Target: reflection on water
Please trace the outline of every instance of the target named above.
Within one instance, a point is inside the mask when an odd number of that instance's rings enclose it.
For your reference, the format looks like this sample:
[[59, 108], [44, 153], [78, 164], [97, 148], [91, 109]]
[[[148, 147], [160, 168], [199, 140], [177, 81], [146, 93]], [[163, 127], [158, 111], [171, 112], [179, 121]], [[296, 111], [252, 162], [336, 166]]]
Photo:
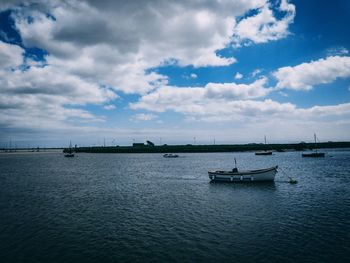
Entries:
[[[234, 189], [247, 189], [247, 188], [265, 191], [274, 190], [272, 191], [276, 190], [276, 185], [274, 181], [258, 182], [233, 182], [215, 181], [209, 181], [210, 186], [213, 187], [218, 187], [219, 189], [224, 187], [228, 187]], [[282, 181], [282, 180], [278, 182], [285, 183], [289, 182], [287, 181]]]
[[[60, 154], [0, 154], [0, 252], [3, 262], [71, 262], [75, 261], [94, 262], [98, 261], [119, 262], [151, 261], [156, 262], [173, 261], [206, 262], [272, 262], [326, 262], [336, 260], [344, 263], [350, 255], [349, 241], [350, 225], [350, 151], [331, 151], [332, 158], [316, 159], [301, 158], [301, 153], [293, 152], [276, 153], [271, 156], [257, 157], [252, 153], [217, 153], [183, 154], [178, 158], [171, 159], [163, 158], [161, 154], [81, 154], [76, 158], [65, 158]], [[232, 170], [234, 156], [237, 160], [239, 169], [256, 169], [278, 165], [285, 173], [277, 173], [275, 182], [245, 183], [210, 182], [207, 171], [214, 169]], [[288, 175], [299, 180], [297, 185], [288, 184]]]

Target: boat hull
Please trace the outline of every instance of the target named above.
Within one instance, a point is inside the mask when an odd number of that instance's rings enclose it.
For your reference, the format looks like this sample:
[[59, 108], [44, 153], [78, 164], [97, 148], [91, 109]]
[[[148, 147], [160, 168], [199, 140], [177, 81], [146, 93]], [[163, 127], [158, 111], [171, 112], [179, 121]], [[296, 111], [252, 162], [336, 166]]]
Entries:
[[274, 181], [275, 175], [276, 175], [278, 166], [277, 166], [269, 168], [257, 170], [245, 171], [234, 172], [230, 171], [209, 171], [208, 174], [211, 181], [215, 181], [236, 182], [255, 182], [270, 181]]
[[177, 158], [180, 157], [176, 154], [164, 154], [163, 157], [166, 158]]
[[74, 153], [70, 154], [66, 154], [63, 156], [68, 157], [74, 157]]
[[315, 157], [313, 158], [321, 157], [325, 157], [325, 153], [304, 153], [303, 152], [302, 157]]
[[272, 151], [266, 151], [264, 152], [255, 152], [255, 155], [272, 155]]

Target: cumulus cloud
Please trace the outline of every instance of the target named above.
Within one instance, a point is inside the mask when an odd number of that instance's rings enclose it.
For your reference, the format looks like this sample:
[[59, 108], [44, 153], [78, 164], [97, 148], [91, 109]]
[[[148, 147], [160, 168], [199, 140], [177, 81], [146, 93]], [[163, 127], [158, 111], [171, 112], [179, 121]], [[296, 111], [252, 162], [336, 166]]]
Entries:
[[109, 104], [111, 105], [105, 105], [103, 108], [106, 110], [111, 110], [116, 109], [116, 106], [114, 105]]
[[346, 56], [333, 56], [302, 64], [293, 67], [289, 66], [280, 68], [275, 72], [273, 74], [278, 81], [276, 87], [279, 89], [308, 90], [312, 89], [314, 85], [325, 84], [332, 82], [338, 78], [343, 78], [350, 77], [350, 57]]
[[229, 97], [215, 96], [208, 95], [209, 92], [203, 88], [174, 89], [169, 87], [154, 92], [141, 98], [139, 102], [130, 105], [132, 109], [142, 109], [155, 112], [173, 111], [185, 115], [188, 119], [212, 122], [222, 122], [235, 121], [240, 124], [273, 121], [275, 124], [285, 120], [294, 121], [298, 121], [303, 120], [308, 122], [317, 120], [322, 121], [326, 120], [330, 122], [350, 117], [350, 103], [326, 106], [315, 106], [308, 108], [298, 108], [295, 104], [289, 103], [282, 103], [268, 99], [260, 101], [248, 99], [229, 99]]
[[157, 118], [157, 115], [153, 114], [149, 114], [139, 113], [141, 114], [136, 114], [132, 116], [131, 120], [136, 121], [148, 121], [153, 120]]
[[251, 74], [252, 77], [254, 77], [260, 74], [261, 74], [262, 70], [260, 69], [255, 69]]
[[348, 48], [347, 50], [345, 47], [339, 46], [335, 46], [337, 47], [333, 47], [329, 48], [326, 50], [327, 56], [337, 56], [337, 55], [341, 56], [349, 54]]
[[299, 113], [303, 115], [315, 117], [332, 116], [343, 116], [350, 115], [350, 103], [344, 103], [342, 104], [326, 106], [314, 106], [310, 108], [306, 109], [299, 109]]
[[193, 79], [196, 79], [198, 77], [197, 74], [193, 73], [189, 76]]
[[226, 122], [235, 121], [240, 124], [262, 122], [269, 122], [272, 120], [276, 123], [284, 122], [288, 120], [297, 122], [303, 120], [308, 123], [317, 120], [321, 122], [323, 121], [332, 123], [350, 117], [350, 103], [324, 106], [315, 106], [308, 108], [300, 108], [296, 105], [291, 103], [282, 103], [269, 99], [260, 100], [276, 89], [272, 88], [266, 88], [267, 78], [262, 78], [250, 84], [222, 83], [209, 83], [203, 87], [163, 87], [141, 97], [139, 101], [129, 105], [133, 109], [155, 112], [173, 111], [184, 115], [187, 119], [212, 122]]
[[267, 4], [258, 9], [257, 15], [247, 17], [243, 19], [235, 26], [234, 33], [232, 38], [235, 46], [247, 45], [253, 43], [264, 43], [286, 37], [289, 33], [288, 29], [289, 25], [293, 22], [296, 13], [294, 5], [290, 3], [286, 0], [281, 0], [280, 5], [278, 11], [285, 14], [280, 20], [276, 18], [271, 7], [271, 5]]
[[[168, 77], [159, 73], [155, 69], [166, 65], [202, 67], [226, 66], [236, 62], [236, 58], [220, 55], [219, 50], [244, 43], [264, 43], [285, 37], [288, 33], [288, 26], [293, 20], [295, 13], [295, 6], [284, 0], [276, 7], [272, 5], [266, 0], [244, 0], [166, 1], [162, 0], [140, 1], [97, 1], [93, 0], [77, 1], [38, 1], [34, 0], [12, 1], [5, 0], [0, 3], [0, 9], [11, 8], [16, 29], [21, 37], [23, 48], [15, 45], [0, 43], [0, 94], [1, 124], [10, 126], [43, 127], [59, 127], [76, 120], [105, 121], [105, 117], [100, 117], [82, 108], [89, 104], [98, 104], [107, 109], [113, 109], [111, 101], [117, 98], [116, 92], [140, 94], [142, 98], [131, 108], [157, 108], [152, 101], [159, 101], [159, 110], [168, 109], [164, 102], [169, 100], [171, 105], [178, 104], [171, 109], [181, 112], [180, 107], [183, 99], [186, 112], [199, 111], [209, 102], [215, 113], [215, 101], [225, 102], [234, 107], [238, 100], [250, 100], [266, 96], [271, 90], [264, 87], [267, 82], [264, 78], [250, 84], [220, 83], [209, 83], [203, 87], [181, 88], [168, 86]], [[46, 51], [45, 61], [35, 61], [22, 57], [26, 48], [38, 48]], [[153, 118], [146, 114], [135, 118]], [[282, 15], [281, 19], [276, 18], [275, 11]], [[258, 10], [257, 14], [251, 15], [253, 10]], [[189, 77], [197, 78], [193, 72]]]
[[53, 127], [62, 126], [65, 121], [76, 120], [103, 121], [103, 118], [95, 116], [86, 110], [79, 109], [73, 107], [89, 104], [98, 104], [118, 98], [114, 92], [95, 83], [84, 80], [75, 75], [60, 71], [56, 67], [37, 65], [29, 60], [29, 64], [24, 63], [23, 57], [24, 51], [21, 47], [1, 42], [0, 56], [1, 60], [0, 77], [0, 125], [8, 127], [44, 127]]
[[23, 62], [23, 58], [22, 54], [24, 53], [24, 50], [20, 47], [16, 45], [13, 45], [0, 41], [0, 69], [3, 68], [11, 68], [20, 66]]
[[234, 77], [234, 78], [238, 80], [243, 78], [243, 75], [241, 73], [237, 72]]
[[179, 112], [183, 110], [195, 110], [201, 108], [205, 108], [212, 100], [226, 102], [224, 101], [229, 101], [241, 99], [248, 99], [264, 97], [272, 90], [264, 87], [266, 83], [266, 79], [262, 78], [250, 84], [222, 83], [209, 83], [203, 87], [187, 87], [183, 88], [167, 86], [166, 87], [162, 87], [155, 91], [141, 97], [140, 101], [139, 101], [130, 105], [132, 109], [144, 109], [161, 112], [167, 110], [173, 110]]
[[[254, 18], [249, 16], [236, 25], [236, 18], [246, 14], [251, 10], [259, 9], [263, 12], [269, 12], [268, 24], [271, 28], [263, 30], [266, 41], [279, 39], [287, 28], [276, 25], [282, 22], [275, 19], [270, 5], [266, 0], [244, 1], [180, 1], [172, 2], [157, 0], [151, 1], [104, 1], [103, 5], [95, 1], [50, 1], [45, 4], [18, 7], [16, 12], [13, 16], [24, 43], [28, 47], [39, 47], [49, 52], [48, 63], [85, 78], [94, 78], [113, 88], [129, 93], [144, 93], [167, 83], [167, 77], [147, 70], [165, 64], [169, 61], [173, 61], [180, 66], [192, 65], [196, 67], [209, 66], [222, 66], [231, 64], [237, 61], [232, 57], [222, 57], [216, 53], [226, 47], [235, 39], [247, 39], [244, 24], [248, 23], [245, 19]], [[292, 12], [294, 6], [283, 0], [278, 9], [288, 14]], [[252, 29], [248, 28], [254, 36], [257, 32]], [[276, 34], [272, 28], [277, 28], [280, 34]], [[268, 38], [268, 32], [274, 35]], [[255, 26], [261, 28], [261, 24]]]

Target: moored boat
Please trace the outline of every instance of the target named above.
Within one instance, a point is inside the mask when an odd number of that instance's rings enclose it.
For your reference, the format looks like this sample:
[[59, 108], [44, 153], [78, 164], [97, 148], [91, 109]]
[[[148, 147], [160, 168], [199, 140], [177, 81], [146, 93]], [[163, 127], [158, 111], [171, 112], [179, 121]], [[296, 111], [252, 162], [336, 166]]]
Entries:
[[315, 151], [310, 153], [302, 153], [302, 157], [312, 157], [316, 158], [321, 157], [325, 157], [325, 153], [323, 152], [318, 152], [317, 149], [317, 138], [315, 133], [314, 133], [315, 149]]
[[70, 140], [70, 144], [69, 148], [68, 153], [65, 153], [64, 157], [74, 157], [74, 154], [72, 148], [71, 142]]
[[272, 155], [272, 151], [271, 150], [267, 150], [266, 147], [267, 143], [266, 145], [266, 136], [264, 136], [264, 138], [265, 150], [256, 152], [255, 151], [255, 155]]
[[261, 152], [255, 152], [255, 155], [272, 155], [272, 151], [263, 151]]
[[321, 152], [314, 152], [310, 153], [302, 153], [302, 157], [325, 157], [325, 153]]
[[274, 181], [275, 175], [276, 175], [278, 166], [268, 168], [255, 170], [239, 170], [235, 168], [231, 171], [225, 171], [219, 170], [209, 171], [208, 174], [211, 181], [216, 181], [239, 182], [249, 182], [270, 181]]
[[164, 154], [163, 157], [166, 158], [175, 158], [180, 157], [176, 154], [168, 153], [170, 154], [166, 153], [168, 154]]

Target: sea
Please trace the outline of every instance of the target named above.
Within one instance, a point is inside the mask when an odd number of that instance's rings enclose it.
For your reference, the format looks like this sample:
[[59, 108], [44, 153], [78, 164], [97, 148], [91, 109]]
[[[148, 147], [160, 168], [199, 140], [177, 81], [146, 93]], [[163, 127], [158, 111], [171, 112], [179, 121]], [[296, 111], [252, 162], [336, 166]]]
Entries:
[[[178, 158], [163, 158], [162, 154], [95, 154], [79, 153], [73, 158], [65, 158], [62, 153], [0, 153], [0, 262], [205, 262], [349, 262], [350, 254], [350, 149], [332, 149], [326, 151], [326, 158], [301, 158], [301, 152], [277, 152], [270, 156], [255, 156], [253, 152], [237, 153], [180, 153]], [[235, 166], [234, 159], [236, 157], [238, 169], [256, 169], [279, 165], [279, 170], [273, 183], [216, 183], [209, 180], [208, 169], [231, 169]], [[288, 176], [297, 179], [297, 184], [288, 184]]]

